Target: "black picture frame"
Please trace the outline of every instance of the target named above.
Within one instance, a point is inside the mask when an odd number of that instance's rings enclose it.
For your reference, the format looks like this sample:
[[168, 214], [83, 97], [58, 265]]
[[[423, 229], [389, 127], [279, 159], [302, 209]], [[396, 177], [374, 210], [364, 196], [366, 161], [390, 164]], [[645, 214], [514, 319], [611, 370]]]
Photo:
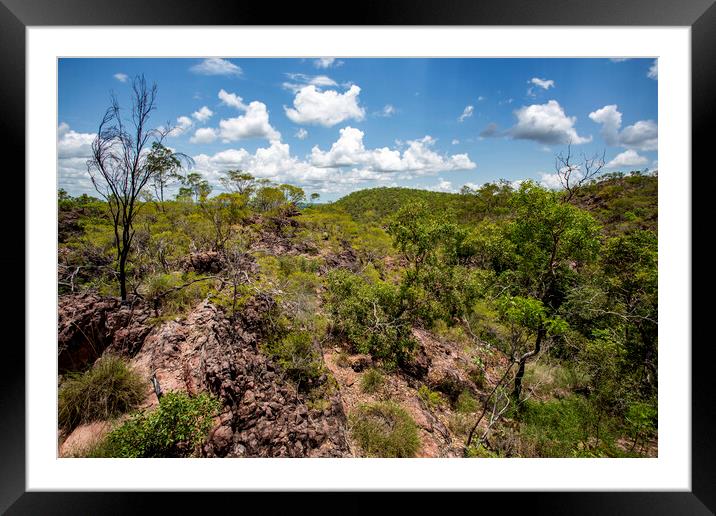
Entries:
[[[0, 60], [3, 72], [0, 87], [3, 110], [0, 127], [3, 148], [14, 164], [6, 170], [6, 190], [5, 213], [24, 213], [25, 171], [25, 30], [27, 26], [108, 25], [500, 25], [584, 26], [588, 25], [691, 26], [692, 116], [692, 170], [699, 171], [692, 175], [692, 271], [706, 255], [709, 231], [699, 233], [695, 227], [708, 220], [708, 182], [712, 182], [710, 131], [716, 109], [716, 7], [713, 0], [674, 1], [670, 0], [527, 0], [473, 1], [399, 0], [385, 1], [367, 0], [351, 11], [342, 11], [339, 4], [320, 1], [305, 3], [276, 3], [217, 0], [173, 0], [91, 0], [0, 0]], [[483, 510], [488, 497], [515, 510], [522, 504], [531, 512], [558, 514], [713, 514], [716, 509], [716, 445], [711, 435], [716, 409], [712, 368], [714, 355], [712, 341], [704, 331], [709, 303], [698, 303], [697, 291], [708, 292], [714, 281], [705, 273], [692, 290], [692, 488], [691, 492], [477, 493]], [[6, 337], [2, 351], [3, 363], [0, 393], [0, 510], [9, 514], [96, 514], [133, 512], [153, 501], [162, 504], [162, 512], [188, 509], [186, 494], [25, 492], [25, 350], [18, 344], [26, 338], [22, 326], [14, 339]], [[12, 250], [0, 252], [0, 270], [5, 271], [3, 304], [5, 325], [25, 318], [24, 276], [32, 272], [25, 267], [25, 225], [3, 222], [5, 242], [12, 242]], [[235, 507], [241, 496], [241, 507], [248, 509], [250, 502], [261, 502], [261, 495], [208, 493], [200, 495], [214, 507]], [[287, 497], [271, 495], [271, 513], [276, 511], [276, 501], [302, 505], [303, 493]], [[348, 509], [364, 511], [371, 505], [370, 498], [359, 497]], [[422, 494], [411, 494], [410, 501], [423, 505]], [[11, 212], [8, 206], [12, 201], [18, 203]], [[323, 495], [327, 508], [332, 503]], [[668, 343], [688, 347], [688, 343]]]

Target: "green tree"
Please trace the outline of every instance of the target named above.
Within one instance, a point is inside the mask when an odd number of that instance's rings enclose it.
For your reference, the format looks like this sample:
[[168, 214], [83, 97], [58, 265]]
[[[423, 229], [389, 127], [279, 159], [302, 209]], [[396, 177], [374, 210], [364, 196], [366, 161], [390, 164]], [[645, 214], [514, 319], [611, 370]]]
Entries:
[[236, 193], [249, 196], [256, 188], [257, 183], [255, 177], [249, 173], [242, 170], [230, 170], [226, 172], [226, 176], [220, 179], [220, 181], [227, 191], [232, 193]]
[[518, 284], [513, 286], [525, 298], [531, 298], [543, 307], [544, 315], [533, 319], [528, 327], [534, 332], [534, 342], [532, 350], [521, 355], [513, 390], [514, 398], [519, 398], [525, 362], [539, 353], [544, 339], [549, 333], [549, 323], [563, 300], [565, 293], [561, 291], [562, 277], [582, 264], [596, 260], [599, 247], [599, 226], [590, 214], [572, 205], [562, 201], [562, 196], [558, 193], [547, 190], [530, 181], [521, 184], [512, 199], [513, 221], [507, 226], [507, 237], [514, 249], [515, 257], [514, 270], [517, 274]]
[[193, 172], [188, 174], [182, 181], [184, 185], [185, 190], [180, 189], [180, 195], [185, 195], [188, 193], [195, 202], [201, 202], [207, 199], [212, 190], [212, 188], [207, 180], [205, 180], [201, 174], [196, 172]]
[[278, 188], [282, 191], [285, 197], [290, 203], [297, 204], [305, 200], [305, 194], [304, 190], [299, 187], [293, 185], [287, 184], [281, 184]]
[[639, 370], [642, 386], [648, 390], [648, 395], [656, 392], [658, 323], [658, 262], [657, 235], [652, 231], [636, 230], [626, 235], [622, 235], [608, 240], [604, 248], [601, 262], [607, 282], [606, 289], [610, 303], [602, 312], [613, 319], [612, 325], [619, 324], [623, 329], [623, 336], [631, 364]]
[[267, 212], [278, 208], [285, 204], [287, 200], [282, 189], [271, 186], [261, 186], [256, 192], [251, 201], [251, 205], [259, 212]]
[[442, 218], [433, 215], [425, 202], [418, 201], [409, 203], [400, 208], [389, 224], [387, 231], [393, 238], [395, 247], [403, 254], [413, 267], [413, 272], [416, 277], [420, 275], [421, 269], [424, 265], [434, 263], [440, 243], [454, 230], [454, 225], [447, 222]]
[[181, 179], [179, 172], [181, 169], [181, 162], [180, 158], [185, 156], [172, 151], [159, 142], [153, 142], [150, 153], [147, 157], [147, 167], [151, 170], [152, 176], [152, 184], [163, 211], [164, 195], [165, 188], [172, 182]]

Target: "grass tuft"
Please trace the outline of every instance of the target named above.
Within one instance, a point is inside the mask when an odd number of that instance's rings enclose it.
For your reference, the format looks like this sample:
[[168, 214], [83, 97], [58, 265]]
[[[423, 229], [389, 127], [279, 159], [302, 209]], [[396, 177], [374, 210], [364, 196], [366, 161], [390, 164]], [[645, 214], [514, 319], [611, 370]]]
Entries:
[[372, 394], [378, 391], [385, 382], [383, 375], [376, 369], [368, 369], [364, 374], [361, 380], [361, 391], [367, 394]]
[[60, 427], [69, 431], [81, 424], [94, 421], [111, 419], [127, 412], [135, 407], [144, 399], [145, 385], [141, 377], [121, 358], [113, 356], [106, 356], [98, 360], [87, 372], [70, 374], [60, 386], [58, 402], [58, 418]]
[[370, 457], [414, 457], [420, 446], [416, 424], [409, 414], [400, 406], [392, 402], [381, 402], [362, 405], [355, 409], [350, 418], [352, 434], [365, 454]]

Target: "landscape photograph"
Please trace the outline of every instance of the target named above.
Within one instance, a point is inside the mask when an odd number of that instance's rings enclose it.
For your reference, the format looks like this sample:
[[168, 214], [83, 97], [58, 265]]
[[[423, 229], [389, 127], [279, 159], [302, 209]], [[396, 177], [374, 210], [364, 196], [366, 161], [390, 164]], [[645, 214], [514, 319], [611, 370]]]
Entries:
[[57, 456], [61, 458], [520, 458], [658, 458], [658, 60], [653, 58], [369, 58], [316, 56], [299, 58], [60, 58], [57, 62], [57, 406]]

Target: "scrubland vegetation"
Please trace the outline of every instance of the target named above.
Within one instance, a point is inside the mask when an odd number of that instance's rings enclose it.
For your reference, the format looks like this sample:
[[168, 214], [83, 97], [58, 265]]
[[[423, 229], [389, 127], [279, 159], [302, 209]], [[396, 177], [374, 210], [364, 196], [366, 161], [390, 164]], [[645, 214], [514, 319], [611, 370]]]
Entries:
[[[199, 174], [182, 172], [180, 161], [164, 147], [156, 144], [147, 163], [154, 171], [134, 203], [127, 235], [114, 216], [120, 201], [59, 193], [59, 285], [61, 297], [91, 292], [152, 311], [147, 323], [155, 329], [184, 319], [201, 303], [211, 303], [240, 332], [252, 332], [254, 345], [315, 415], [327, 413], [333, 399], [343, 399], [351, 455], [405, 457], [426, 454], [425, 432], [439, 432], [441, 441], [468, 457], [633, 457], [657, 454], [657, 176], [637, 173], [599, 176], [571, 191], [551, 191], [527, 180], [516, 188], [503, 181], [451, 194], [399, 188], [359, 190], [333, 203], [319, 204], [298, 187], [255, 178], [245, 171], [229, 171], [223, 180], [224, 192], [216, 194]], [[154, 407], [137, 410], [141, 398], [154, 399], [148, 378], [138, 379], [130, 364], [132, 352], [119, 358], [103, 357], [83, 370], [60, 375], [60, 426], [65, 430], [96, 419], [112, 420], [115, 428], [86, 455], [132, 457], [197, 455], [223, 409], [238, 411], [251, 401], [233, 399], [222, 385], [213, 393], [166, 392]], [[257, 298], [263, 302], [260, 317], [245, 321]], [[235, 330], [231, 342], [253, 342]], [[179, 192], [171, 199], [167, 194], [172, 182]]]
[[[452, 403], [451, 431], [464, 441], [467, 455], [524, 456], [627, 456], [654, 453], [657, 423], [657, 291], [656, 176], [613, 175], [585, 186], [571, 204], [562, 202], [559, 194], [525, 182], [516, 190], [504, 183], [454, 195], [404, 189], [361, 190], [333, 204], [306, 204], [300, 192], [251, 180], [246, 192], [143, 202], [135, 223], [136, 235], [127, 271], [128, 291], [152, 306], [154, 325], [182, 316], [205, 298], [224, 309], [228, 317], [241, 312], [244, 301], [261, 292], [276, 299], [260, 348], [304, 392], [318, 391], [329, 375], [320, 348], [337, 345], [346, 358], [360, 353], [372, 357], [376, 366], [364, 373], [360, 387], [366, 395], [379, 391], [386, 375], [404, 374], [420, 345], [412, 330], [423, 327], [439, 338], [479, 352], [469, 374], [480, 394], [441, 392], [421, 384], [416, 393], [429, 409]], [[119, 296], [112, 225], [103, 202], [85, 196], [74, 198], [60, 193], [60, 289], [62, 294], [90, 290], [105, 296]], [[85, 373], [65, 376], [60, 387], [60, 424], [67, 429], [94, 419], [107, 419], [130, 411], [138, 404], [137, 381], [119, 358], [103, 358]], [[352, 432], [366, 455], [402, 456], [417, 451], [409, 423], [392, 433], [393, 423], [374, 423], [378, 408], [405, 423], [409, 417], [392, 404], [372, 409], [356, 408], [350, 419]], [[126, 457], [160, 453], [150, 442], [143, 448], [136, 443], [162, 422], [136, 417], [115, 432], [104, 449]], [[482, 429], [492, 413], [500, 413], [485, 435]], [[504, 357], [502, 370], [495, 370], [495, 357]], [[485, 410], [479, 431], [470, 431]], [[187, 429], [186, 442], [195, 440]]]

